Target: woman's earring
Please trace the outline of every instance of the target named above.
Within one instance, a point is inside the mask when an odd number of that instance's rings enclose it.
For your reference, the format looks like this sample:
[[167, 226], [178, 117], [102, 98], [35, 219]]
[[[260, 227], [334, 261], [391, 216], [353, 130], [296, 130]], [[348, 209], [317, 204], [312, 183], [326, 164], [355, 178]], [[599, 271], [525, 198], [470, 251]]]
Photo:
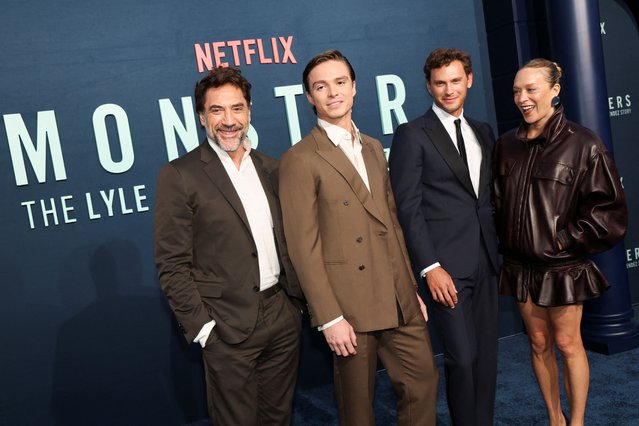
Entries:
[[561, 101], [559, 96], [556, 96], [552, 98], [551, 102], [551, 106], [556, 108], [557, 107], [561, 104]]

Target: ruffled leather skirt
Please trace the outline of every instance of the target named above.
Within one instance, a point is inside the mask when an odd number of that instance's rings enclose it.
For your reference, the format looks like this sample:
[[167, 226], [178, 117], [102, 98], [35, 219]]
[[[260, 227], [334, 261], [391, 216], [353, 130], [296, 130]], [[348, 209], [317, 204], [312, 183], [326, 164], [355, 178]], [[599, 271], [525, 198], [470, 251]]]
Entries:
[[595, 263], [588, 259], [581, 259], [552, 264], [534, 264], [506, 258], [501, 268], [499, 280], [499, 294], [515, 297], [518, 302], [525, 303], [530, 296], [532, 302], [539, 306], [548, 307], [553, 307], [580, 303], [597, 297], [611, 286]]

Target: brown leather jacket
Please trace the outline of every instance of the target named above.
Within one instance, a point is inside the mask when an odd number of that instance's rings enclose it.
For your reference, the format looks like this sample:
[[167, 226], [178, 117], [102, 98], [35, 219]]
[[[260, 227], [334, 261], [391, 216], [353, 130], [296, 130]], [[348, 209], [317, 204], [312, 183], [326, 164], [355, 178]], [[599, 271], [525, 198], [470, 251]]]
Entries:
[[502, 293], [516, 295], [521, 302], [529, 292], [535, 303], [546, 306], [579, 302], [598, 295], [609, 286], [602, 274], [585, 255], [609, 249], [623, 238], [627, 225], [627, 208], [619, 176], [613, 161], [603, 144], [593, 132], [566, 119], [560, 105], [548, 122], [542, 134], [535, 139], [526, 140], [527, 128], [526, 123], [502, 136], [496, 144], [494, 163], [494, 189], [493, 193], [500, 244], [504, 259], [500, 282]]

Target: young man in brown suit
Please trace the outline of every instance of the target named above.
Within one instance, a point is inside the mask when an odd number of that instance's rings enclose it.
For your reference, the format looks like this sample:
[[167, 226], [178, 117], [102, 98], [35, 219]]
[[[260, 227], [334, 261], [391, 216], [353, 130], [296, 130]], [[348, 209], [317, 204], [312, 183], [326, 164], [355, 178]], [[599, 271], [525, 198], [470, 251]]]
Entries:
[[372, 403], [378, 354], [386, 368], [398, 398], [398, 425], [434, 425], [438, 373], [434, 363], [426, 322], [426, 310], [417, 293], [401, 229], [398, 222], [384, 154], [380, 142], [360, 133], [351, 118], [356, 89], [355, 74], [348, 60], [339, 51], [331, 50], [314, 57], [305, 68], [303, 77], [307, 98], [317, 112], [318, 124], [305, 138], [283, 155], [280, 167], [280, 191], [285, 231], [291, 258], [308, 301], [312, 324], [322, 331], [334, 356], [334, 378], [341, 425], [373, 425], [374, 420]]

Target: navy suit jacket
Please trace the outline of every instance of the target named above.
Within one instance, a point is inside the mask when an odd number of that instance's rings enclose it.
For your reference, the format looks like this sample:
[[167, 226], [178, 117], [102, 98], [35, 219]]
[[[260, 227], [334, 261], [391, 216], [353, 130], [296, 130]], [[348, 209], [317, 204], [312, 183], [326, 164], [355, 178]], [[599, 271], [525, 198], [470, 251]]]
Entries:
[[499, 265], [497, 238], [491, 201], [491, 161], [495, 138], [489, 125], [466, 117], [482, 148], [482, 158], [480, 175], [479, 196], [475, 194], [468, 170], [449, 135], [433, 110], [429, 109], [424, 115], [399, 126], [394, 135], [389, 160], [391, 182], [396, 200], [399, 220], [402, 227], [415, 273], [437, 262], [454, 278], [468, 278], [476, 271], [480, 250], [485, 250], [497, 274]]

